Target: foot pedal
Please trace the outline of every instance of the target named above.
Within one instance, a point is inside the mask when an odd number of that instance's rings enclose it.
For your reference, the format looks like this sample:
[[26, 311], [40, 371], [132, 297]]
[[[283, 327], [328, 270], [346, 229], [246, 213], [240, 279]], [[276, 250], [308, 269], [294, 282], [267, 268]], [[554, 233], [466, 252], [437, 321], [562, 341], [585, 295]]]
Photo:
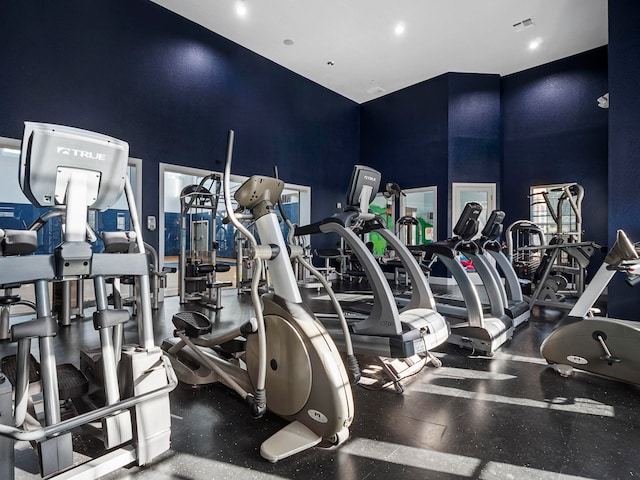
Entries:
[[[89, 384], [87, 379], [76, 367], [71, 364], [56, 365], [59, 395], [60, 400], [65, 400], [80, 397], [88, 392]], [[16, 355], [11, 355], [3, 358], [0, 363], [2, 371], [9, 380], [11, 384], [15, 386], [17, 366], [17, 359]], [[40, 363], [30, 354], [29, 371], [29, 384], [40, 381]]]
[[60, 400], [66, 400], [80, 397], [88, 393], [89, 387], [89, 383], [85, 375], [81, 372], [72, 364], [63, 364], [61, 365], [57, 365], [57, 370], [59, 394]]
[[260, 450], [261, 456], [267, 460], [274, 463], [282, 459], [303, 451], [321, 443], [322, 438], [313, 432], [307, 427], [299, 421], [294, 421], [273, 435], [262, 444]]
[[[17, 355], [10, 355], [2, 358], [0, 365], [1, 370], [13, 386], [15, 387], [17, 366]], [[30, 354], [29, 371], [29, 383], [34, 383], [40, 380], [40, 366], [36, 359]]]
[[172, 317], [172, 322], [178, 330], [183, 330], [187, 337], [193, 338], [210, 333], [212, 329], [212, 325], [207, 316], [199, 312], [184, 311], [186, 312], [179, 312]]

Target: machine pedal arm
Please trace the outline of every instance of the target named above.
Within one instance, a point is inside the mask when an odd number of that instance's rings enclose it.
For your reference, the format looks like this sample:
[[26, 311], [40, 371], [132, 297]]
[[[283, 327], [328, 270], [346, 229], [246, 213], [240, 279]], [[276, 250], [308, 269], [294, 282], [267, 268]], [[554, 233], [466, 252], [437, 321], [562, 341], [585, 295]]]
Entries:
[[599, 342], [605, 353], [604, 355], [600, 357], [602, 360], [606, 360], [609, 366], [611, 366], [616, 363], [621, 363], [621, 359], [618, 357], [612, 355], [610, 351], [605, 342], [607, 338], [607, 336], [604, 332], [600, 331], [594, 331], [592, 336], [595, 340]]

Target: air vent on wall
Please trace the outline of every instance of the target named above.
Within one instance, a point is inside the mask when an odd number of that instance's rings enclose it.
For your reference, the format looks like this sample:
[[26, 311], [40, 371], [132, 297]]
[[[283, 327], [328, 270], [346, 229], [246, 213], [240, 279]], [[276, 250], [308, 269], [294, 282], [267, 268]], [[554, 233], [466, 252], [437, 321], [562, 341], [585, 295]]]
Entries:
[[516, 32], [520, 32], [526, 28], [533, 26], [534, 24], [533, 20], [530, 18], [528, 18], [521, 21], [514, 24], [513, 23], [513, 28]]

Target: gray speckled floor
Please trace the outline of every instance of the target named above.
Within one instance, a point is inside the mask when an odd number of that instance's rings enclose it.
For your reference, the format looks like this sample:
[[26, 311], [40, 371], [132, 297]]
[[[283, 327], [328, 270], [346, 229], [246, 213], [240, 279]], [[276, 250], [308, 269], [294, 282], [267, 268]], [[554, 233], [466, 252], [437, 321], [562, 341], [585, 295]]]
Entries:
[[[571, 378], [562, 378], [547, 366], [538, 353], [539, 344], [561, 319], [561, 314], [535, 309], [532, 319], [518, 330], [513, 339], [491, 358], [473, 356], [452, 346], [443, 346], [437, 353], [444, 365], [438, 369], [429, 367], [406, 382], [406, 392], [400, 396], [391, 388], [376, 392], [355, 386], [356, 415], [349, 440], [336, 450], [311, 449], [272, 465], [259, 456], [259, 444], [286, 423], [271, 413], [258, 420], [253, 419], [242, 402], [224, 387], [216, 385], [196, 389], [180, 386], [171, 395], [172, 427], [172, 449], [147, 466], [119, 470], [105, 478], [168, 479], [351, 479], [358, 480], [391, 479], [568, 479], [573, 478], [608, 479], [636, 478], [640, 476], [640, 463], [636, 452], [640, 428], [640, 389], [584, 373], [575, 373]], [[76, 321], [56, 338], [59, 361], [76, 362], [78, 346], [98, 343], [90, 321]], [[237, 297], [235, 290], [225, 291], [219, 323], [246, 319], [249, 311], [248, 298]], [[38, 478], [36, 457], [26, 444], [21, 444], [17, 453], [16, 479]], [[156, 337], [160, 340], [173, 332], [170, 316], [180, 308], [176, 298], [166, 301], [156, 320]], [[4, 355], [14, 347], [0, 344], [0, 354]], [[135, 326], [129, 325], [126, 334], [135, 335]]]

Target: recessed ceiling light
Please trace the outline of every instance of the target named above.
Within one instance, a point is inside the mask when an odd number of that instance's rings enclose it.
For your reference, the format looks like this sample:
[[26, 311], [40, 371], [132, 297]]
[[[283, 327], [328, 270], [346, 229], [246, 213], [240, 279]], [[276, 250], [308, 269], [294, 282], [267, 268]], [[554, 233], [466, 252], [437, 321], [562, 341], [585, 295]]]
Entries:
[[238, 16], [242, 17], [246, 16], [248, 10], [247, 9], [245, 2], [241, 0], [240, 0], [236, 2], [235, 7], [236, 12]]
[[534, 50], [538, 49], [542, 42], [542, 39], [538, 38], [536, 38], [529, 43], [529, 49], [533, 51]]
[[402, 35], [405, 31], [405, 27], [404, 23], [401, 22], [397, 24], [396, 25], [394, 30], [396, 35]]
[[285, 39], [283, 42], [285, 45], [290, 46], [294, 44], [294, 41], [291, 39]]
[[379, 95], [385, 93], [386, 91], [385, 89], [379, 86], [374, 86], [368, 89], [367, 89], [366, 93], [370, 95]]

